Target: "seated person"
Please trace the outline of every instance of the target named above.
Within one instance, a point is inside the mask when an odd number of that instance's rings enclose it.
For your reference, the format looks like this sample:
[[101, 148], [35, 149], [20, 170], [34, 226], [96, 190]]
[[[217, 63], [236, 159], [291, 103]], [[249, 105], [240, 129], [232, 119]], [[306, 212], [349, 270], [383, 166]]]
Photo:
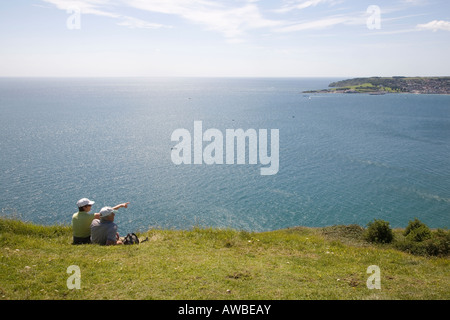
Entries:
[[114, 223], [114, 217], [117, 212], [114, 208], [110, 207], [103, 207], [100, 211], [100, 219], [94, 219], [91, 224], [91, 242], [95, 244], [106, 245], [116, 245], [123, 244], [119, 237], [117, 224]]
[[72, 218], [73, 240], [73, 244], [83, 244], [90, 243], [90, 227], [91, 223], [95, 218], [99, 219], [99, 213], [89, 214], [90, 210], [91, 210], [92, 206], [95, 202], [90, 200], [86, 198], [82, 198], [77, 202], [78, 212], [73, 214]]

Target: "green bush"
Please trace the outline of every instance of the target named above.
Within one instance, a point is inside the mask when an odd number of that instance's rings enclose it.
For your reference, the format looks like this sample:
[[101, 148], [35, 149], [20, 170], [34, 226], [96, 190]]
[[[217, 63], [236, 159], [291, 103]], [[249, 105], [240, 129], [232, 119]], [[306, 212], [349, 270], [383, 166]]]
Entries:
[[417, 255], [440, 256], [445, 256], [449, 254], [450, 238], [450, 232], [439, 229], [435, 232], [432, 232], [426, 225], [416, 218], [412, 221], [410, 221], [403, 234], [405, 238], [394, 243], [396, 248]]
[[391, 228], [390, 227], [389, 222], [381, 220], [374, 219], [374, 220], [368, 223], [366, 232], [365, 233], [365, 239], [370, 242], [381, 243], [388, 243], [392, 242], [393, 238], [393, 233]]
[[419, 242], [430, 239], [432, 235], [431, 230], [426, 225], [416, 218], [412, 221], [409, 221], [409, 223], [405, 230], [403, 235], [409, 240]]
[[450, 244], [450, 231], [446, 231], [439, 229], [435, 232], [430, 232], [430, 236], [428, 239], [421, 241], [414, 241], [407, 237], [412, 233], [410, 233], [404, 239], [400, 240], [395, 243], [395, 247], [398, 249], [412, 254], [430, 256], [448, 256], [450, 251], [449, 252]]

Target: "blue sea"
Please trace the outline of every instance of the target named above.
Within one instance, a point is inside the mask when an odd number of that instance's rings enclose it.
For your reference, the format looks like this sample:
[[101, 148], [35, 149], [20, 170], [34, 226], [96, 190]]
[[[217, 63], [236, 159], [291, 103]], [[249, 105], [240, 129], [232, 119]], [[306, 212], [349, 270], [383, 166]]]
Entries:
[[[115, 218], [121, 234], [153, 228], [189, 229], [194, 226], [228, 228], [255, 231], [263, 231], [299, 226], [319, 227], [340, 224], [357, 224], [364, 226], [375, 218], [389, 221], [392, 227], [404, 227], [416, 217], [433, 229], [449, 227], [450, 209], [450, 96], [439, 95], [388, 94], [379, 96], [364, 94], [303, 94], [304, 90], [326, 88], [335, 78], [1, 78], [0, 83], [0, 204], [2, 214], [41, 224], [70, 224], [78, 199], [86, 197], [96, 201], [92, 211], [97, 212], [104, 206], [130, 201], [128, 209], [120, 209]], [[171, 159], [172, 148], [178, 143], [170, 140], [175, 129], [183, 128], [193, 133], [194, 121], [202, 121], [203, 131], [213, 127], [225, 133], [227, 129], [279, 129], [279, 172], [273, 175], [260, 175], [261, 164], [174, 164]]]

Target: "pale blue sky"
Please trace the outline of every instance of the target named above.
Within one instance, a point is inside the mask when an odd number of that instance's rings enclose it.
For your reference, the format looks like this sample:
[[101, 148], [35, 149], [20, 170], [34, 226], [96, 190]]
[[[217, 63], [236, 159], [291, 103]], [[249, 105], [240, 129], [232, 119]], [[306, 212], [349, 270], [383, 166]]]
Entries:
[[413, 76], [450, 75], [450, 0], [396, 0], [392, 1], [330, 0], [224, 0], [218, 1], [204, 0], [1, 0], [0, 8], [0, 76], [209, 76], [296, 77]]

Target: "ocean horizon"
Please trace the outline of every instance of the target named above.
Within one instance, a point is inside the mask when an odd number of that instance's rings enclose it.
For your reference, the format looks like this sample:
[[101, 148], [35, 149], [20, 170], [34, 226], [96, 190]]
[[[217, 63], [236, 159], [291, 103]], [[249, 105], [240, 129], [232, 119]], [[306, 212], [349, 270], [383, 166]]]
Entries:
[[[450, 212], [450, 95], [389, 94], [376, 96], [367, 94], [306, 94], [302, 91], [325, 88], [332, 82], [343, 78], [309, 78], [193, 77], [59, 78], [0, 78], [1, 141], [0, 170], [0, 204], [3, 215], [15, 215], [24, 220], [42, 224], [70, 224], [78, 199], [86, 197], [96, 202], [92, 211], [97, 212], [104, 206], [130, 201], [128, 209], [120, 209], [115, 218], [121, 234], [155, 228], [188, 229], [194, 226], [242, 229], [252, 231], [266, 231], [297, 226], [320, 227], [339, 224], [357, 224], [364, 226], [375, 218], [389, 221], [392, 227], [404, 227], [416, 217], [432, 228], [448, 228]], [[184, 129], [194, 137], [195, 122], [202, 124], [202, 133], [213, 128], [225, 137], [227, 130], [279, 130], [278, 170], [275, 174], [261, 175], [262, 164], [258, 155], [256, 163], [250, 163], [251, 149], [246, 148], [245, 164], [227, 164], [225, 153], [221, 164], [194, 163], [194, 141], [192, 141], [192, 164], [174, 164], [172, 155], [177, 142], [170, 139], [175, 130]], [[202, 151], [210, 142], [202, 141]]]

